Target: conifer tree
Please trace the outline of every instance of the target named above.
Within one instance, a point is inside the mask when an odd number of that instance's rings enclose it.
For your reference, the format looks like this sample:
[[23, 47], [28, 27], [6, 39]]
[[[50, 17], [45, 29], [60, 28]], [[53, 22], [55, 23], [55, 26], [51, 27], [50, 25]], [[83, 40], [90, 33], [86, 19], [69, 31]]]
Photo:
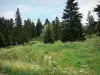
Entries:
[[44, 25], [50, 24], [50, 22], [47, 18], [45, 21], [45, 24]]
[[33, 38], [37, 36], [37, 30], [35, 25], [34, 22], [31, 22], [32, 28], [32, 36]]
[[22, 22], [21, 15], [18, 7], [17, 9], [15, 17], [17, 17], [15, 19], [15, 23], [17, 28], [21, 28], [22, 26]]
[[41, 36], [40, 35], [42, 32], [43, 27], [41, 22], [39, 18], [37, 21], [36, 28], [37, 32], [37, 36]]
[[59, 18], [57, 16], [56, 19], [52, 22], [53, 28], [54, 40], [56, 40], [56, 41], [60, 39], [60, 25]]
[[21, 15], [18, 7], [17, 9], [15, 18], [15, 22], [16, 26], [15, 29], [15, 33], [14, 37], [15, 35], [14, 39], [15, 37], [15, 41], [17, 44], [21, 44], [24, 43], [23, 38], [24, 30], [23, 32], [22, 23]]
[[66, 8], [64, 9], [63, 18], [62, 16], [63, 21], [61, 33], [62, 33], [62, 38], [61, 39], [63, 42], [70, 41], [84, 40], [85, 39], [83, 34], [82, 23], [81, 25], [82, 14], [80, 13], [79, 12], [78, 2], [74, 1], [76, 0], [67, 0], [66, 4]]
[[3, 47], [5, 47], [5, 38], [1, 32], [0, 33], [0, 48]]
[[[100, 4], [98, 4], [96, 8], [94, 8], [94, 12], [97, 12], [97, 15], [98, 15], [98, 25], [97, 25], [97, 32], [100, 34]], [[100, 2], [99, 2], [100, 3]]]
[[46, 43], [54, 43], [54, 37], [53, 32], [52, 25], [48, 24], [49, 25], [45, 25], [42, 33], [43, 42]]
[[94, 22], [94, 17], [92, 16], [90, 11], [89, 10], [87, 20], [88, 24], [87, 28], [89, 36], [90, 34], [91, 36], [94, 32], [95, 34], [96, 27], [95, 20]]
[[27, 38], [28, 36], [31, 40], [32, 36], [32, 30], [31, 21], [28, 17], [28, 19], [24, 21], [24, 28], [27, 35]]
[[32, 22], [28, 17], [28, 19], [24, 21], [24, 29], [28, 38], [31, 39], [35, 37], [36, 37], [36, 28], [34, 22]]

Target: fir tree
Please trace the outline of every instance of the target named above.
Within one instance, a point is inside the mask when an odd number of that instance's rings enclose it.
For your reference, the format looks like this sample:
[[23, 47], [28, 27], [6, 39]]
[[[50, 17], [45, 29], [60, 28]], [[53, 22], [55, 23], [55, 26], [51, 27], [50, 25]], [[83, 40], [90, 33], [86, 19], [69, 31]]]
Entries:
[[95, 33], [96, 27], [95, 20], [94, 22], [94, 17], [92, 16], [90, 11], [89, 10], [87, 20], [88, 24], [87, 28], [89, 36], [90, 35], [91, 35]]
[[98, 4], [96, 8], [94, 8], [94, 12], [97, 12], [98, 17], [98, 21], [97, 32], [100, 33], [100, 3], [99, 6]]
[[50, 21], [47, 19], [46, 18], [44, 25], [46, 25], [50, 24]]
[[49, 25], [45, 25], [42, 33], [43, 42], [46, 43], [54, 43], [54, 39], [53, 32], [52, 25], [48, 24]]
[[28, 19], [24, 21], [24, 28], [27, 35], [27, 38], [28, 36], [31, 40], [32, 36], [32, 30], [31, 21], [28, 17]]
[[23, 38], [24, 30], [23, 32], [22, 23], [21, 15], [18, 7], [17, 9], [16, 14], [15, 18], [16, 16], [15, 20], [16, 28], [15, 26], [15, 31], [14, 35], [15, 33], [14, 37], [15, 41], [17, 44], [21, 44], [24, 43]]
[[52, 22], [53, 28], [54, 39], [56, 40], [56, 41], [60, 39], [60, 25], [59, 18], [57, 16], [56, 19]]
[[24, 27], [26, 34], [29, 39], [31, 39], [35, 37], [36, 37], [36, 29], [34, 23], [35, 22], [32, 22], [28, 17], [28, 19], [24, 21]]
[[82, 16], [82, 15], [83, 14], [79, 13], [79, 9], [77, 1], [76, 3], [75, 0], [67, 0], [66, 4], [66, 8], [64, 9], [63, 18], [62, 16], [63, 21], [62, 30], [61, 29], [62, 34], [62, 38], [60, 39], [64, 42], [69, 41], [84, 40], [84, 38], [82, 26], [81, 22]]
[[0, 48], [3, 47], [5, 47], [5, 38], [1, 32], [0, 33]]
[[32, 28], [32, 36], [33, 38], [37, 36], [37, 30], [35, 26], [34, 22], [31, 22]]
[[37, 32], [37, 36], [41, 36], [40, 35], [42, 32], [43, 27], [41, 22], [39, 18], [37, 21], [36, 28]]
[[15, 17], [17, 17], [15, 19], [15, 23], [17, 28], [21, 28], [22, 26], [22, 22], [21, 15], [18, 7], [17, 9]]

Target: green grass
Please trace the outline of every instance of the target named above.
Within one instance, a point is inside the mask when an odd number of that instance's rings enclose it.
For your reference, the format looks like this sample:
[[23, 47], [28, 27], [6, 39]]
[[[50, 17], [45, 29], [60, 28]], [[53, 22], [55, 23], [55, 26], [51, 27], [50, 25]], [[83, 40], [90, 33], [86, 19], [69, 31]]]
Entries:
[[31, 41], [31, 42], [26, 44], [23, 46], [18, 46], [5, 48], [1, 48], [0, 51], [0, 71], [5, 74], [10, 75], [100, 75], [100, 37], [93, 36], [92, 38], [89, 38], [85, 41], [81, 42], [71, 42], [63, 43], [60, 41], [58, 41], [54, 44], [45, 44], [40, 41]]

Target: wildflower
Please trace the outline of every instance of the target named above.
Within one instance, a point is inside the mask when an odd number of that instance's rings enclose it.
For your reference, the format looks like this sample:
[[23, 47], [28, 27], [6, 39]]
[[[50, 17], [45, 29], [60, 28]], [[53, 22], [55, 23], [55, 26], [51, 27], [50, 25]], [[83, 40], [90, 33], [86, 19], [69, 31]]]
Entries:
[[66, 73], [68, 71], [62, 71], [62, 73]]
[[49, 56], [49, 60], [50, 59], [53, 57]]
[[78, 72], [84, 72], [84, 69], [82, 69]]
[[39, 67], [39, 65], [36, 65], [36, 67]]
[[64, 70], [67, 70], [67, 68], [64, 68]]
[[74, 75], [76, 72], [78, 71], [74, 71]]
[[84, 67], [84, 65], [80, 65], [83, 67]]
[[53, 61], [48, 61], [51, 63], [56, 63]]
[[88, 65], [85, 65], [85, 67], [88, 67]]
[[70, 75], [72, 73], [67, 73]]
[[45, 56], [44, 59], [47, 59], [49, 57]]
[[56, 68], [53, 69], [56, 70]]

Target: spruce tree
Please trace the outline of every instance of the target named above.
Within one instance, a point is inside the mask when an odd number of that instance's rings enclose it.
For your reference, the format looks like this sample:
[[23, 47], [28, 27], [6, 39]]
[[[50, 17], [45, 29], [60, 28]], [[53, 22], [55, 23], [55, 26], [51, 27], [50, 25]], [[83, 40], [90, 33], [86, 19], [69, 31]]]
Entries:
[[43, 27], [41, 22], [39, 18], [37, 21], [36, 28], [37, 32], [37, 36], [41, 36], [40, 35], [42, 32]]
[[57, 16], [56, 19], [52, 22], [53, 28], [54, 40], [56, 40], [56, 41], [60, 39], [60, 25], [59, 18]]
[[43, 29], [44, 27], [44, 26], [50, 24], [50, 21], [47, 19], [46, 19], [44, 24], [43, 25]]
[[62, 28], [61, 33], [62, 31], [62, 38], [61, 39], [63, 42], [70, 41], [84, 40], [84, 38], [82, 26], [81, 22], [82, 16], [81, 12], [80, 14], [79, 11], [78, 2], [75, 2], [75, 0], [67, 0], [66, 4], [66, 8], [64, 9], [63, 18], [62, 16], [63, 21]]
[[22, 22], [21, 15], [18, 7], [17, 9], [15, 19], [15, 25], [16, 23], [15, 31], [15, 35], [14, 36], [16, 37], [14, 37], [17, 44], [21, 44], [24, 43], [23, 40], [23, 32], [24, 34], [22, 27]]
[[50, 24], [50, 22], [47, 18], [45, 21], [45, 25]]
[[14, 24], [13, 19], [10, 19], [8, 25], [9, 33], [8, 37], [9, 45], [13, 45], [13, 38], [14, 40], [13, 35], [13, 30], [14, 26], [13, 28]]
[[88, 24], [87, 28], [89, 36], [90, 35], [91, 35], [95, 33], [96, 27], [95, 20], [94, 22], [94, 17], [92, 16], [90, 11], [89, 10], [87, 20]]
[[54, 37], [53, 32], [52, 25], [48, 24], [49, 25], [45, 25], [42, 33], [43, 42], [46, 43], [54, 43]]
[[[94, 8], [94, 12], [97, 12], [97, 15], [98, 15], [98, 26], [97, 26], [97, 32], [100, 34], [100, 4], [98, 4], [96, 8]], [[100, 3], [100, 2], [99, 2]]]
[[35, 26], [34, 22], [31, 22], [32, 28], [32, 36], [33, 38], [37, 36], [37, 30]]
[[32, 30], [31, 21], [28, 17], [28, 19], [24, 21], [24, 28], [27, 35], [27, 38], [28, 36], [31, 40], [32, 36]]
[[34, 22], [32, 22], [28, 17], [28, 19], [24, 21], [24, 29], [26, 34], [28, 38], [28, 39], [32, 39], [32, 38], [36, 37], [36, 28]]
[[9, 20], [2, 18], [0, 18], [0, 37], [1, 41], [0, 39], [1, 45], [1, 47], [4, 47], [8, 46], [8, 42], [9, 30], [8, 28]]
[[3, 47], [5, 47], [5, 38], [1, 32], [0, 33], [0, 48]]
[[21, 15], [18, 7], [16, 12], [15, 19], [15, 23], [17, 28], [21, 28], [22, 26], [22, 22]]

